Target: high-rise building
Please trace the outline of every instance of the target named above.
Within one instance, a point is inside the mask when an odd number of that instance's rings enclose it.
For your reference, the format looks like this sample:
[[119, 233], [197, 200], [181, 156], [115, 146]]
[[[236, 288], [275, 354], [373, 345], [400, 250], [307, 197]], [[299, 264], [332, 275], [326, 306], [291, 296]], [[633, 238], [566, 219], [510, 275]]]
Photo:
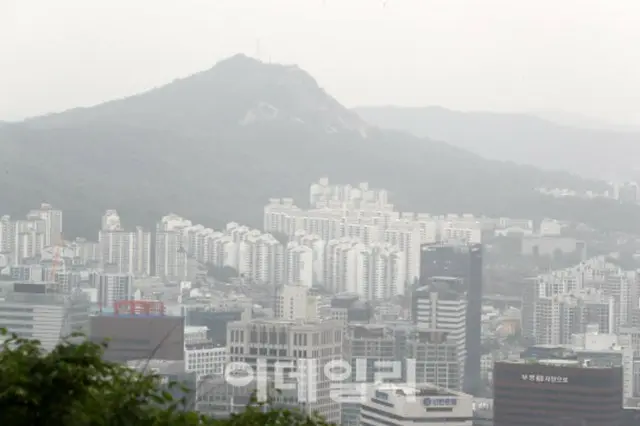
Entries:
[[39, 209], [31, 210], [27, 216], [29, 219], [36, 220], [38, 219], [44, 221], [44, 243], [45, 247], [62, 244], [63, 221], [62, 220], [62, 211], [53, 208], [50, 204], [42, 203]]
[[308, 288], [312, 288], [314, 281], [314, 271], [313, 250], [305, 245], [301, 245], [295, 242], [290, 242], [287, 246], [284, 259], [284, 284], [297, 284], [302, 285]]
[[425, 244], [421, 246], [420, 275], [420, 286], [428, 285], [428, 280], [433, 277], [454, 277], [461, 278], [466, 286], [467, 302], [466, 327], [466, 349], [465, 378], [464, 391], [473, 394], [478, 391], [481, 385], [481, 360], [482, 352], [481, 329], [483, 282], [483, 250], [481, 244]]
[[181, 281], [186, 280], [188, 271], [187, 268], [187, 259], [188, 255], [183, 236], [185, 229], [192, 227], [192, 222], [174, 214], [170, 214], [162, 218], [158, 223], [156, 227], [155, 246], [155, 275], [169, 281]]
[[82, 293], [63, 294], [58, 292], [56, 286], [43, 283], [15, 283], [12, 291], [7, 293], [0, 302], [0, 327], [7, 329], [9, 333], [16, 333], [19, 337], [39, 340], [44, 350], [52, 350], [59, 342], [63, 338], [70, 336], [73, 332], [87, 333], [89, 324], [90, 302]]
[[[263, 371], [259, 364], [265, 363], [266, 371], [266, 386], [275, 385], [274, 368], [269, 368], [277, 362], [290, 362], [290, 369], [299, 372], [299, 378], [293, 389], [281, 389], [281, 393], [273, 395], [276, 404], [289, 404], [302, 408], [309, 413], [316, 412], [324, 417], [327, 422], [337, 424], [341, 418], [341, 403], [331, 398], [331, 379], [325, 375], [325, 367], [332, 361], [342, 360], [343, 334], [343, 324], [338, 321], [323, 321], [250, 320], [228, 324], [227, 352], [231, 362], [240, 362], [248, 364], [254, 372]], [[247, 394], [256, 388], [257, 384], [254, 380], [247, 388]]]
[[81, 265], [94, 266], [100, 265], [102, 257], [99, 243], [94, 241], [89, 241], [86, 239], [78, 236], [71, 244], [70, 246], [74, 254], [74, 261]]
[[[345, 358], [349, 358], [352, 374], [351, 381], [360, 385], [365, 384], [374, 384], [378, 375], [389, 371], [390, 364], [383, 363], [397, 361], [396, 346], [396, 341], [392, 330], [383, 325], [371, 324], [362, 324], [348, 326], [348, 337], [347, 341], [348, 348], [345, 352]], [[360, 409], [360, 404], [355, 402], [344, 402], [342, 406], [342, 418], [340, 424], [344, 426], [355, 426], [359, 425]]]
[[[451, 343], [456, 342], [458, 362], [461, 367], [459, 372], [461, 381], [465, 376], [464, 369], [467, 355], [466, 344], [467, 289], [462, 278], [448, 277], [431, 277], [426, 285], [415, 290], [412, 299], [413, 306], [412, 313], [413, 320], [419, 330], [439, 330], [447, 333], [447, 340]], [[461, 390], [457, 386], [453, 389]]]
[[582, 425], [599, 426], [619, 426], [621, 422], [623, 398], [622, 368], [593, 366], [588, 363], [575, 360], [552, 359], [551, 360], [496, 362], [494, 369], [494, 426], [526, 426], [555, 425], [578, 426]]
[[22, 264], [24, 260], [37, 257], [41, 255], [46, 245], [46, 222], [38, 217], [26, 220], [19, 220], [15, 222], [15, 237], [13, 241], [14, 245], [13, 264]]
[[11, 216], [5, 215], [0, 217], [0, 253], [13, 253], [14, 251], [15, 239], [16, 235], [15, 230], [15, 222], [11, 220]]
[[111, 308], [115, 302], [131, 299], [134, 291], [133, 286], [134, 278], [132, 274], [120, 273], [98, 272], [92, 272], [89, 276], [89, 285], [97, 290], [98, 298], [98, 304], [101, 309], [107, 308]]
[[612, 333], [614, 302], [613, 298], [607, 298], [599, 291], [592, 289], [583, 289], [555, 295], [548, 297], [539, 297], [535, 303], [534, 322], [534, 337], [536, 343], [553, 345], [570, 343], [572, 334], [586, 332], [589, 324], [595, 324], [600, 333]]
[[103, 268], [108, 268], [120, 273], [131, 274], [138, 277], [151, 275], [151, 234], [145, 231], [140, 227], [136, 227], [135, 232], [129, 232], [122, 229], [119, 216], [115, 210], [108, 210], [102, 218], [102, 228], [99, 232], [99, 244]]
[[[465, 376], [464, 371], [465, 365], [460, 362], [461, 357], [460, 353], [461, 349], [459, 338], [454, 334], [439, 330], [425, 330], [417, 329], [406, 340], [406, 359], [415, 361], [415, 383], [430, 383], [438, 387], [456, 390], [462, 390]], [[405, 370], [407, 375], [412, 374], [412, 366], [407, 363]]]
[[[254, 230], [243, 236], [238, 245], [238, 273], [245, 277], [257, 282], [268, 283], [274, 285], [278, 285], [283, 283], [284, 275], [285, 251], [283, 246], [272, 234], [262, 234], [260, 231]], [[297, 266], [302, 266], [299, 262]]]

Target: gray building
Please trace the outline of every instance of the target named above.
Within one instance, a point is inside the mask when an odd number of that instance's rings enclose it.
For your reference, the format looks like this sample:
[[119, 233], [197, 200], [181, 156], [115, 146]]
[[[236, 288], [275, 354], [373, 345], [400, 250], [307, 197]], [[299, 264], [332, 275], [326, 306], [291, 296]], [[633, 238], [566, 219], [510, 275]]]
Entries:
[[23, 338], [39, 340], [45, 350], [52, 350], [62, 338], [67, 337], [74, 332], [87, 333], [89, 324], [90, 301], [83, 293], [66, 294], [57, 292], [55, 285], [24, 283], [15, 283], [11, 289], [0, 298], [0, 327], [7, 329], [9, 333], [14, 333]]
[[[414, 291], [412, 316], [418, 330], [436, 330], [447, 333], [446, 344], [456, 344], [456, 355], [459, 366], [458, 372], [460, 384], [464, 382], [465, 372], [465, 364], [467, 356], [466, 333], [467, 299], [466, 287], [463, 279], [454, 277], [432, 277], [426, 281], [427, 285], [420, 287]], [[456, 390], [461, 390], [460, 385], [456, 382], [438, 384]]]
[[184, 317], [166, 316], [162, 314], [148, 314], [128, 315], [103, 312], [90, 318], [90, 337], [93, 342], [101, 343], [108, 339], [108, 346], [104, 355], [106, 360], [118, 362], [126, 362], [131, 360], [151, 358], [165, 360], [182, 361], [184, 357]]
[[[414, 383], [430, 383], [436, 386], [456, 390], [462, 389], [464, 377], [464, 364], [460, 364], [460, 345], [458, 339], [447, 331], [439, 330], [418, 330], [407, 340], [407, 352], [406, 359], [415, 361], [415, 372]], [[413, 374], [411, 365], [407, 365], [407, 375]]]
[[[350, 360], [353, 382], [374, 384], [377, 372], [388, 371], [388, 367], [381, 366], [379, 362], [394, 361], [398, 359], [396, 352], [396, 340], [392, 328], [383, 325], [373, 324], [349, 325], [348, 336]], [[342, 426], [358, 426], [360, 414], [360, 403], [342, 403]]]

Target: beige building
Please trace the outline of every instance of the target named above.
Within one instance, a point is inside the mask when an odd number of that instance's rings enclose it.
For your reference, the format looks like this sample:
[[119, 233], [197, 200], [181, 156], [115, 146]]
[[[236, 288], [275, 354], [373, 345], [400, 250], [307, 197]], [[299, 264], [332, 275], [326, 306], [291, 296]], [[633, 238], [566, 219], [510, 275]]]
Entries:
[[[275, 395], [271, 391], [271, 396], [279, 403], [298, 407], [310, 413], [316, 412], [321, 415], [330, 423], [338, 424], [341, 419], [341, 404], [332, 398], [331, 389], [332, 382], [325, 373], [325, 367], [332, 361], [342, 360], [343, 332], [343, 324], [338, 321], [310, 321], [268, 320], [258, 319], [230, 323], [227, 328], [227, 353], [231, 363], [243, 363], [251, 369], [253, 380], [246, 382], [245, 391], [249, 393], [256, 389], [265, 391], [272, 388], [280, 389], [281, 393]], [[230, 365], [226, 373], [226, 377], [243, 374], [247, 371], [230, 371]], [[288, 386], [282, 385], [275, 371], [282, 371], [280, 377]], [[297, 380], [291, 375], [295, 373], [299, 374]]]

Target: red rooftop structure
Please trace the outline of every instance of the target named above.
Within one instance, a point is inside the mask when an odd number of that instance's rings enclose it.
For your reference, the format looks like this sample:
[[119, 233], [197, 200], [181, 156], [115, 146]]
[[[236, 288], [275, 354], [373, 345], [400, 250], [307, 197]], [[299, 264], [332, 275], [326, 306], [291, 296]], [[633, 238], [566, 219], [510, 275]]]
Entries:
[[139, 315], [150, 315], [165, 316], [165, 307], [163, 303], [158, 301], [130, 300], [114, 301], [114, 315], [130, 315], [134, 316]]

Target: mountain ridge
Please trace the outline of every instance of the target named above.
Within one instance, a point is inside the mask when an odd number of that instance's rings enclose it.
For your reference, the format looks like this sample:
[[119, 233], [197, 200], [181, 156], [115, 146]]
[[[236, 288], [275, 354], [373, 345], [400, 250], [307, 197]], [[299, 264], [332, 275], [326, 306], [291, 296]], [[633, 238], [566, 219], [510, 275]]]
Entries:
[[[144, 93], [94, 106], [31, 119], [0, 128], [0, 141], [4, 155], [0, 157], [0, 169], [5, 171], [6, 185], [0, 186], [0, 212], [19, 216], [43, 200], [65, 210], [65, 235], [78, 235], [95, 238], [101, 214], [108, 208], [117, 208], [128, 226], [141, 225], [150, 227], [169, 210], [217, 228], [232, 220], [260, 228], [262, 209], [270, 197], [308, 198], [308, 185], [324, 175], [341, 182], [365, 182], [390, 190], [393, 202], [401, 211], [425, 211], [438, 214], [451, 212], [538, 218], [548, 216], [591, 223], [614, 217], [613, 225], [635, 226], [636, 210], [605, 201], [596, 203], [550, 199], [535, 192], [534, 187], [557, 185], [582, 189], [603, 183], [562, 173], [541, 171], [536, 168], [489, 160], [444, 142], [418, 138], [402, 131], [385, 130], [371, 125], [326, 93], [309, 74], [295, 66], [268, 64], [237, 55], [209, 69]], [[246, 118], [253, 111], [255, 119]]]
[[382, 128], [390, 128], [406, 131], [420, 137], [443, 140], [489, 159], [526, 164], [548, 170], [563, 170], [589, 178], [611, 180], [634, 179], [637, 173], [634, 157], [640, 154], [640, 133], [611, 130], [584, 129], [567, 125], [558, 124], [537, 116], [521, 113], [462, 112], [439, 107], [411, 107], [382, 106], [353, 108], [357, 113], [367, 121]]

